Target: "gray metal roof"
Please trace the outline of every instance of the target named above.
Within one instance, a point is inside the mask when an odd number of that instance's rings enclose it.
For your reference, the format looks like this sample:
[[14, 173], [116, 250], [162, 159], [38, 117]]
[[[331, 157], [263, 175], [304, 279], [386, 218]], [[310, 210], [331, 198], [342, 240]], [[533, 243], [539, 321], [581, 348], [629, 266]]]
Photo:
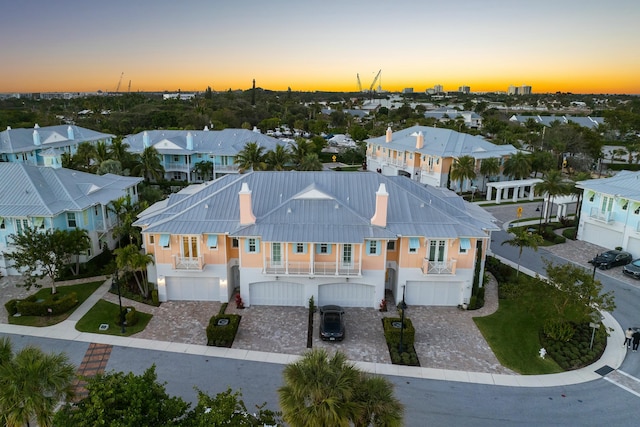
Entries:
[[[144, 232], [179, 234], [227, 233], [234, 236], [257, 236], [266, 241], [357, 243], [367, 239], [393, 239], [399, 236], [426, 236], [446, 238], [469, 237], [487, 237], [485, 230], [497, 229], [490, 214], [478, 215], [478, 208], [465, 202], [451, 191], [422, 185], [404, 177], [389, 177], [371, 172], [291, 172], [252, 172], [242, 175], [228, 175], [211, 182], [190, 187], [142, 213], [134, 225], [147, 226]], [[256, 224], [241, 226], [239, 222], [239, 193], [244, 182], [252, 192], [252, 209], [256, 219]], [[370, 221], [375, 212], [376, 192], [383, 183], [389, 196], [386, 227], [373, 226]]]
[[[38, 149], [44, 150], [72, 145], [77, 145], [83, 142], [90, 142], [109, 139], [114, 137], [114, 135], [102, 133], [73, 125], [59, 125], [55, 126], [13, 129], [8, 128], [0, 133], [0, 153], [7, 154], [32, 151]], [[34, 131], [38, 132], [41, 145], [35, 145], [34, 140]]]
[[[420, 126], [416, 125], [399, 131], [394, 131], [390, 142], [386, 143], [386, 135], [365, 140], [368, 144], [372, 144], [403, 152], [407, 151], [446, 158], [451, 157], [456, 158], [467, 155], [479, 159], [499, 157], [514, 154], [520, 150], [509, 144], [503, 145], [496, 145], [487, 141], [480, 137], [458, 132], [448, 129]], [[421, 149], [416, 148], [417, 136], [420, 131], [424, 137], [424, 143]]]
[[17, 163], [0, 163], [0, 182], [5, 183], [0, 190], [0, 217], [54, 216], [66, 211], [79, 211], [97, 204], [105, 205], [113, 200], [126, 195], [124, 190], [141, 182], [142, 178], [121, 176], [110, 174], [100, 176], [68, 169], [58, 169], [34, 166]]
[[[235, 156], [243, 149], [247, 143], [255, 142], [260, 146], [265, 148], [265, 152], [274, 149], [278, 145], [286, 145], [287, 143], [270, 136], [264, 135], [259, 132], [243, 129], [226, 129], [218, 131], [208, 130], [151, 130], [128, 136], [122, 140], [130, 146], [129, 151], [140, 154], [145, 148], [144, 138], [148, 138], [148, 146], [154, 146], [160, 154], [192, 154], [196, 153], [226, 156]], [[192, 140], [192, 149], [187, 149], [187, 137], [190, 133]]]
[[621, 171], [613, 177], [587, 180], [578, 182], [577, 187], [613, 196], [617, 196], [640, 202], [640, 172], [625, 171]]

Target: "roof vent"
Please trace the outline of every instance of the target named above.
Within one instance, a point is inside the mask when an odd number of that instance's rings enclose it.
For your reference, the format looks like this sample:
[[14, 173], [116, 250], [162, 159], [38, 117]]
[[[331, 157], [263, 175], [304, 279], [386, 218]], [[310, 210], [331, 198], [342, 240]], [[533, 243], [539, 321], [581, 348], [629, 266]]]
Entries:
[[291, 208], [287, 208], [287, 214], [291, 214], [292, 212]]
[[208, 204], [206, 204], [204, 205], [205, 209], [208, 209], [209, 205], [208, 207]]
[[336, 203], [334, 207], [335, 209], [339, 209], [339, 205]]
[[425, 206], [424, 203], [421, 203], [420, 206], [422, 208]]

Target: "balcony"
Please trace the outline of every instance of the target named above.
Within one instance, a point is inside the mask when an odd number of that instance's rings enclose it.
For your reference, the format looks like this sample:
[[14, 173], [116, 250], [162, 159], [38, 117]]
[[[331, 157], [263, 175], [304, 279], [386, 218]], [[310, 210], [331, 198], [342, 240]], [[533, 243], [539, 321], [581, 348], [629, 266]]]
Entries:
[[422, 264], [422, 270], [423, 274], [427, 275], [436, 274], [448, 274], [452, 275], [455, 274], [456, 264], [456, 259], [445, 261], [430, 261], [425, 257]]
[[184, 163], [172, 162], [165, 162], [163, 165], [166, 172], [189, 172], [190, 166]]
[[198, 257], [187, 257], [173, 256], [173, 268], [176, 270], [202, 270], [204, 265], [203, 258], [202, 256]]
[[599, 221], [607, 223], [613, 222], [615, 216], [613, 212], [611, 211], [607, 211], [603, 212], [600, 208], [596, 207], [592, 207], [590, 211], [589, 219], [590, 218]]
[[107, 231], [113, 228], [115, 224], [110, 219], [104, 220], [100, 219], [95, 221], [96, 230], [101, 231]]
[[267, 258], [265, 261], [264, 274], [279, 275], [285, 276], [289, 275], [318, 276], [361, 276], [361, 266], [360, 262], [353, 262], [350, 264], [331, 262], [321, 262], [277, 261]]

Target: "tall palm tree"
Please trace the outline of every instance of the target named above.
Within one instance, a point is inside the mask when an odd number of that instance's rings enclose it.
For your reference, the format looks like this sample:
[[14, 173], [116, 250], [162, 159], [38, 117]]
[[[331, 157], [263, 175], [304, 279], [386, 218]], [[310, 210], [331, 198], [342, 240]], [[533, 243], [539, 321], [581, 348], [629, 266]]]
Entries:
[[363, 374], [356, 392], [355, 400], [361, 405], [361, 413], [354, 422], [354, 427], [382, 426], [389, 427], [402, 426], [404, 407], [393, 395], [393, 385], [385, 378], [377, 376], [371, 376]]
[[482, 160], [480, 168], [480, 173], [483, 177], [483, 189], [486, 190], [486, 184], [485, 180], [500, 173], [500, 162], [498, 158], [488, 158]]
[[141, 154], [139, 155], [138, 162], [133, 168], [132, 173], [135, 176], [141, 176], [148, 182], [156, 182], [163, 179], [165, 171], [161, 161], [161, 157], [156, 148], [152, 146], [144, 148]]
[[96, 149], [94, 145], [89, 142], [83, 142], [78, 144], [76, 152], [73, 156], [73, 160], [82, 170], [90, 172], [92, 171], [96, 157]]
[[98, 141], [95, 146], [95, 158], [96, 162], [99, 166], [102, 162], [109, 159], [110, 157], [109, 149], [107, 145], [104, 141]]
[[128, 152], [129, 144], [123, 143], [122, 138], [114, 138], [109, 148], [109, 153], [111, 158], [120, 162], [124, 170], [129, 162], [130, 157], [130, 153]]
[[506, 160], [504, 166], [504, 174], [515, 179], [523, 179], [528, 177], [531, 173], [531, 163], [529, 155], [519, 151], [513, 155]]
[[298, 166], [298, 170], [303, 171], [320, 171], [323, 169], [323, 165], [318, 156], [318, 154], [314, 153], [307, 153]]
[[343, 353], [337, 352], [330, 358], [325, 349], [309, 351], [298, 361], [284, 368], [284, 386], [278, 390], [284, 420], [291, 426], [351, 426], [362, 427], [371, 425], [393, 427], [402, 425], [403, 407], [393, 395], [393, 386], [387, 379], [371, 376], [357, 369], [353, 364], [349, 363]]
[[285, 146], [281, 145], [277, 145], [274, 150], [269, 151], [266, 155], [266, 159], [267, 169], [272, 170], [281, 171], [285, 170], [287, 166], [291, 161], [291, 154]]
[[564, 181], [563, 177], [560, 171], [556, 170], [546, 172], [543, 178], [543, 182], [536, 185], [535, 189], [541, 194], [545, 194], [547, 199], [546, 205], [547, 207], [545, 215], [545, 224], [548, 224], [550, 218], [554, 200], [556, 196], [565, 195], [570, 193], [570, 187], [568, 183]]
[[266, 167], [264, 150], [266, 149], [260, 146], [255, 142], [248, 142], [245, 146], [236, 156], [235, 161], [241, 171], [252, 170], [257, 171], [264, 170]]
[[466, 155], [455, 159], [450, 172], [450, 178], [454, 181], [458, 181], [459, 185], [458, 189], [461, 194], [463, 189], [463, 184], [465, 180], [471, 180], [476, 177], [475, 166], [475, 158], [471, 156]]
[[139, 292], [144, 298], [148, 298], [149, 292], [149, 286], [147, 274], [147, 265], [155, 263], [152, 254], [142, 254], [135, 244], [131, 244], [123, 248], [119, 248], [114, 251], [116, 258], [116, 264], [119, 269], [132, 274], [138, 287]]
[[298, 362], [287, 365], [284, 370], [284, 385], [278, 390], [284, 421], [294, 427], [350, 426], [350, 421], [359, 416], [359, 409], [357, 403], [353, 400], [355, 391], [354, 387], [360, 376], [359, 371], [348, 361], [343, 353], [337, 352], [330, 358], [325, 349], [308, 351]]
[[116, 217], [116, 224], [113, 229], [114, 238], [118, 240], [118, 248], [123, 237], [128, 236], [128, 244], [140, 244], [140, 230], [132, 225], [136, 218], [137, 213], [141, 210], [142, 206], [138, 203], [133, 203], [130, 195], [127, 194], [126, 196], [122, 196], [117, 199], [113, 200], [107, 208], [109, 212], [112, 212]]
[[519, 275], [520, 261], [521, 257], [524, 247], [529, 247], [533, 249], [537, 252], [539, 245], [543, 243], [543, 239], [541, 235], [529, 232], [525, 229], [521, 229], [520, 231], [514, 233], [514, 237], [508, 240], [503, 241], [500, 245], [507, 245], [520, 248], [519, 249], [517, 272], [517, 276]]
[[193, 168], [193, 172], [198, 176], [205, 181], [212, 177], [213, 173], [213, 166], [211, 162], [204, 161], [200, 161], [195, 164]]
[[314, 152], [314, 144], [303, 138], [298, 138], [295, 143], [291, 147], [291, 153], [294, 163], [296, 163], [296, 169], [300, 171], [300, 167], [304, 161], [305, 157], [310, 153]]
[[35, 417], [39, 426], [46, 427], [52, 426], [52, 421], [55, 409], [62, 399], [70, 400], [73, 396], [73, 382], [75, 375], [75, 369], [65, 354], [45, 354], [38, 347], [27, 346], [14, 355], [9, 338], [0, 338], [0, 425], [11, 427], [29, 426], [29, 421]]

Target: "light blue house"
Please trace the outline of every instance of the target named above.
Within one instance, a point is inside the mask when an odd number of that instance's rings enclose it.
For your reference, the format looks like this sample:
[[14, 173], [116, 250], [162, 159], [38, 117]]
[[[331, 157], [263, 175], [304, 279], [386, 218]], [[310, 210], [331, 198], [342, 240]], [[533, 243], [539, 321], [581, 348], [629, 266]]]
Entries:
[[64, 125], [40, 127], [36, 124], [33, 128], [25, 128], [13, 129], [9, 127], [0, 133], [0, 161], [14, 163], [21, 163], [39, 166], [47, 166], [58, 168], [62, 167], [61, 158], [63, 153], [74, 155], [80, 143], [87, 142], [95, 145], [100, 142], [110, 145], [114, 135], [102, 133], [72, 125]]
[[[622, 171], [610, 178], [594, 179], [578, 182], [576, 187], [584, 189], [578, 234], [578, 239], [611, 249], [620, 247], [629, 252], [635, 257], [640, 257], [640, 172]], [[585, 254], [585, 257], [592, 257], [596, 254]]]
[[85, 261], [100, 253], [106, 246], [113, 248], [115, 244], [112, 233], [117, 218], [110, 208], [113, 201], [128, 194], [133, 202], [137, 201], [137, 185], [143, 178], [127, 177], [110, 174], [100, 176], [68, 169], [33, 166], [20, 163], [0, 163], [0, 181], [2, 185], [0, 192], [0, 274], [7, 275], [18, 274], [3, 254], [13, 251], [11, 235], [21, 233], [27, 227], [42, 229], [59, 229], [66, 230], [78, 228], [87, 230], [91, 243], [91, 247], [81, 260]]
[[161, 161], [165, 171], [165, 178], [190, 182], [201, 181], [206, 177], [197, 176], [194, 172], [194, 166], [200, 162], [205, 162], [211, 164], [211, 173], [217, 177], [228, 174], [234, 174], [239, 172], [235, 160], [238, 153], [244, 149], [246, 144], [254, 142], [264, 148], [264, 152], [274, 150], [277, 145], [287, 145], [287, 142], [260, 133], [255, 127], [253, 131], [244, 129], [209, 130], [205, 127], [203, 131], [189, 130], [149, 130], [123, 138], [123, 143], [129, 144], [129, 152], [141, 154], [146, 147], [154, 147], [162, 157]]

